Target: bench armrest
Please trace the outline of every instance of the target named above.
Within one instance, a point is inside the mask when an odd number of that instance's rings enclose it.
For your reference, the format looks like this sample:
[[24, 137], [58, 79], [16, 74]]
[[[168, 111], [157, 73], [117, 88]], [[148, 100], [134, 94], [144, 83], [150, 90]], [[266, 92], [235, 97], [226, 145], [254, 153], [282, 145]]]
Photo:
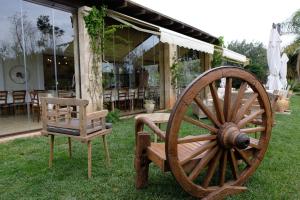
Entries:
[[98, 111], [90, 113], [87, 114], [86, 118], [88, 121], [97, 119], [104, 118], [107, 116], [108, 112], [108, 110], [100, 110], [102, 111]]
[[140, 131], [141, 133], [143, 129], [143, 125], [147, 125], [156, 135], [164, 141], [165, 141], [166, 137], [165, 132], [161, 130], [160, 129], [155, 123], [151, 121], [152, 120], [146, 117], [140, 117], [136, 119], [136, 137], [138, 133], [139, 134]]

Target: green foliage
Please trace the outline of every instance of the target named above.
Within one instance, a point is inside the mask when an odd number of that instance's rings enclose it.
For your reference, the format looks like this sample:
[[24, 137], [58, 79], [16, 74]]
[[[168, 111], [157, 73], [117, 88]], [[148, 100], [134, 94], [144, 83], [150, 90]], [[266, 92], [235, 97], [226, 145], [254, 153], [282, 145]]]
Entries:
[[[98, 139], [93, 140], [93, 155], [92, 159], [93, 169], [93, 179], [87, 179], [87, 159], [86, 146], [76, 140], [72, 142], [73, 159], [68, 159], [68, 145], [65, 137], [55, 137], [55, 145], [54, 164], [52, 168], [48, 168], [49, 149], [47, 137], [38, 137], [22, 139], [0, 144], [0, 189], [1, 199], [9, 200], [14, 199], [97, 199], [109, 200], [113, 199], [117, 200], [128, 199], [159, 200], [195, 199], [184, 192], [171, 173], [162, 173], [159, 168], [151, 164], [149, 175], [149, 186], [141, 190], [136, 190], [134, 186], [136, 173], [133, 166], [135, 141], [134, 130], [134, 119], [119, 120], [113, 127], [112, 134], [108, 135], [108, 143], [112, 164], [109, 168], [106, 164], [102, 141]], [[300, 149], [300, 128], [299, 124], [300, 112], [300, 96], [294, 95], [291, 100], [291, 115], [275, 115], [276, 124], [273, 128], [271, 138], [268, 149], [261, 164], [255, 172], [246, 182], [247, 191], [227, 198], [233, 200], [295, 200], [300, 198], [300, 159], [299, 155]], [[184, 134], [199, 133], [199, 127], [184, 122]], [[231, 170], [230, 165], [226, 169]]]
[[[227, 48], [231, 50], [244, 55], [248, 58], [250, 59], [250, 65], [246, 68], [248, 69], [256, 75], [262, 82], [266, 82], [266, 73], [268, 68], [267, 61], [267, 52], [263, 45], [263, 43], [259, 42], [253, 42], [247, 43], [244, 39], [242, 42], [236, 41], [234, 41], [230, 42]], [[255, 69], [251, 69], [252, 66]]]
[[181, 74], [180, 75], [179, 66], [179, 62], [176, 60], [174, 60], [173, 65], [172, 63], [170, 70], [171, 68], [171, 83], [174, 88], [178, 87], [177, 86], [177, 81], [179, 78]]
[[265, 80], [267, 79], [267, 75], [266, 68], [264, 68], [256, 64], [251, 64], [247, 66], [246, 65], [245, 69], [251, 72], [256, 75], [256, 77], [260, 80]]
[[222, 48], [220, 47], [224, 47], [224, 38], [225, 37], [221, 36], [218, 38], [219, 42], [219, 47], [221, 48], [215, 48], [213, 55], [212, 63], [211, 63], [213, 68], [216, 67], [221, 66], [222, 62], [222, 57], [223, 59], [222, 53], [223, 55]]
[[116, 110], [109, 112], [106, 118], [106, 121], [110, 123], [115, 123], [119, 121], [120, 121], [120, 111], [118, 109], [114, 109]]

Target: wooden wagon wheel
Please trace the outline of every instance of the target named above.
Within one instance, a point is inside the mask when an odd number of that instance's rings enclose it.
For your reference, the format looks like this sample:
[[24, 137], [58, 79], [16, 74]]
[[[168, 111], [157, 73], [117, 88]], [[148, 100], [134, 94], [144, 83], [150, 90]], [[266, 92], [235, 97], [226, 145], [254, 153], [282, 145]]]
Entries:
[[[196, 197], [203, 197], [226, 186], [241, 186], [254, 172], [262, 160], [267, 149], [271, 133], [272, 125], [272, 113], [268, 96], [262, 84], [250, 73], [242, 69], [234, 67], [218, 67], [204, 73], [189, 85], [182, 93], [173, 109], [168, 125], [166, 135], [166, 153], [169, 166], [173, 174], [177, 181], [187, 192]], [[180, 137], [180, 130], [183, 123], [190, 123], [206, 131], [208, 133], [189, 137]], [[181, 144], [196, 144], [202, 141], [202, 145], [196, 148], [184, 158], [179, 158], [178, 152]], [[198, 106], [210, 121], [192, 118], [187, 113], [191, 104]], [[221, 78], [226, 78], [226, 83], [223, 102], [218, 95], [216, 85]], [[210, 110], [201, 97], [206, 91], [210, 91], [215, 111]], [[246, 101], [244, 99], [245, 90], [249, 86], [253, 91]], [[240, 82], [240, 86], [236, 92], [232, 92], [233, 82], [236, 83]], [[258, 126], [253, 125], [259, 119], [260, 122]], [[237, 94], [233, 100], [233, 93]], [[253, 137], [258, 133], [258, 138]], [[257, 108], [253, 110], [255, 103]], [[190, 162], [194, 159], [198, 162]], [[196, 156], [201, 159], [196, 160]]]

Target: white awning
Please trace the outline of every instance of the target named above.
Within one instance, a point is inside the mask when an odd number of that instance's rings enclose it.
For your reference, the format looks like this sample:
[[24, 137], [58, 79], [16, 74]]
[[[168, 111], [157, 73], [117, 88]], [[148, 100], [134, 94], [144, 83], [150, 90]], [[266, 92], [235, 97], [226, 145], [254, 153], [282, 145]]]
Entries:
[[[139, 31], [145, 32], [157, 35], [160, 35], [160, 41], [164, 43], [174, 44], [183, 47], [211, 54], [213, 54], [214, 50], [214, 45], [182, 34], [176, 32], [168, 29], [142, 21], [114, 11], [109, 10], [108, 15], [110, 17], [118, 21]], [[149, 27], [149, 29], [145, 29], [138, 26], [142, 24]]]
[[225, 48], [223, 48], [223, 52], [222, 56], [236, 61], [241, 61], [239, 62], [245, 63], [247, 60], [246, 56], [243, 55], [230, 50]]
[[164, 43], [174, 44], [176, 45], [190, 49], [199, 50], [197, 51], [205, 52], [211, 54], [213, 54], [214, 50], [214, 45], [210, 44], [200, 40], [195, 39], [190, 37], [173, 31], [160, 27], [159, 26], [160, 32], [160, 41]]

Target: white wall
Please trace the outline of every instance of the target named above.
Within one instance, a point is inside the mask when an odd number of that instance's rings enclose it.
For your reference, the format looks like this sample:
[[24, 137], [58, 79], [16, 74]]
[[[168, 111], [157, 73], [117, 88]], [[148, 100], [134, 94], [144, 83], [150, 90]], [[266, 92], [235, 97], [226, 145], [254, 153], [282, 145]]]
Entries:
[[[36, 89], [43, 90], [44, 88], [44, 75], [43, 62], [43, 58], [42, 54], [36, 54], [28, 56], [27, 57], [26, 64], [27, 70], [29, 74], [28, 89], [30, 91]], [[17, 84], [12, 81], [9, 75], [11, 69], [16, 65], [23, 65], [23, 60], [22, 58], [16, 59], [6, 59], [4, 63], [0, 62], [0, 90], [14, 91], [15, 90], [25, 90], [26, 85], [25, 84]]]

